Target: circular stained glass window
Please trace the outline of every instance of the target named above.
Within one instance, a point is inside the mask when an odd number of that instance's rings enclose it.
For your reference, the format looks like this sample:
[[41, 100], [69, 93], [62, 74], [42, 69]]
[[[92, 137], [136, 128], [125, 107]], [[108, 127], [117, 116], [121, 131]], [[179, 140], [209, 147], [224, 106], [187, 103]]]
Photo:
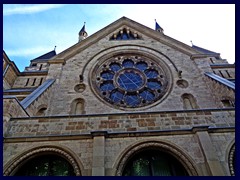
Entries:
[[98, 63], [93, 70], [93, 77], [91, 82], [94, 87], [93, 89], [102, 100], [109, 104], [114, 105], [114, 107], [127, 108], [136, 108], [146, 106], [151, 104], [161, 99], [165, 95], [168, 88], [168, 79], [166, 71], [159, 63], [146, 57], [135, 55], [126, 55], [116, 56], [104, 61]]

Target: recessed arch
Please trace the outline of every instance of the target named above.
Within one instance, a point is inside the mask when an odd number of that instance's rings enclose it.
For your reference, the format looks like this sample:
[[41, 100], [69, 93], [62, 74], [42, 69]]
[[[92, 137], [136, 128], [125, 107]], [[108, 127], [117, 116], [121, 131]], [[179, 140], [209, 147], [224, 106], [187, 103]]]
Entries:
[[196, 176], [199, 174], [198, 173], [192, 159], [183, 152], [180, 148], [173, 144], [168, 142], [162, 141], [152, 140], [154, 141], [144, 141], [138, 142], [130, 146], [123, 151], [117, 159], [115, 164], [114, 165], [114, 175], [119, 176], [121, 176], [125, 167], [131, 158], [136, 154], [144, 150], [156, 150], [167, 153], [177, 159], [182, 165], [190, 176]]
[[32, 147], [25, 151], [19, 154], [14, 158], [9, 161], [4, 167], [4, 170], [3, 175], [6, 176], [11, 176], [13, 175], [19, 170], [20, 166], [27, 162], [30, 159], [41, 155], [52, 154], [59, 156], [60, 156], [70, 163], [73, 169], [76, 176], [80, 176], [82, 175], [81, 173], [83, 169], [82, 163], [80, 162], [78, 158], [69, 148], [61, 146], [49, 145], [46, 145], [42, 146]]
[[227, 96], [223, 96], [222, 95], [221, 100], [223, 107], [235, 107], [235, 102], [234, 98]]
[[37, 112], [36, 110], [35, 116], [45, 116], [46, 115], [47, 105], [46, 104], [42, 104], [37, 107]]
[[81, 98], [76, 98], [78, 99], [74, 99], [71, 104], [71, 105], [70, 109], [71, 107], [70, 114], [74, 115], [73, 114], [77, 115], [78, 114], [85, 114], [85, 100]]
[[226, 161], [228, 165], [230, 175], [233, 176], [235, 176], [235, 160], [236, 162], [235, 153], [235, 140], [236, 139], [232, 140], [230, 144], [229, 144], [227, 149], [226, 152]]
[[[140, 46], [132, 45], [125, 45], [117, 47], [108, 49], [94, 56], [91, 60], [91, 67], [86, 65], [84, 68], [82, 73], [88, 72], [88, 76], [90, 87], [91, 89], [98, 99], [110, 107], [123, 110], [143, 110], [155, 106], [165, 100], [168, 96], [172, 89], [173, 85], [173, 81], [174, 71], [178, 71], [175, 67], [171, 60], [161, 53], [155, 50], [148, 48]], [[127, 93], [118, 86], [118, 82], [121, 72], [125, 72], [125, 70], [133, 70], [127, 75], [136, 77], [136, 82], [140, 78], [143, 82], [136, 91]], [[141, 61], [143, 63], [147, 62], [148, 66], [148, 70], [142, 71], [145, 73], [140, 73], [138, 65]], [[127, 68], [124, 65], [124, 58], [130, 58], [134, 64], [134, 67]], [[117, 58], [120, 58], [121, 64], [117, 64], [123, 68], [115, 71], [115, 69], [112, 69], [111, 65], [118, 65], [113, 61], [118, 62]], [[156, 72], [158, 73], [156, 77], [147, 77], [148, 72], [150, 69], [152, 74], [155, 70], [150, 68], [156, 68]], [[102, 82], [105, 76], [102, 76], [106, 74], [109, 78], [113, 75], [114, 77], [111, 79], [106, 79], [107, 82]], [[132, 104], [128, 103], [128, 98], [132, 98], [136, 104]], [[149, 93], [148, 88], [154, 86], [155, 89], [153, 90]], [[115, 99], [115, 95], [119, 99], [116, 107]], [[146, 101], [144, 98], [147, 93], [149, 96]], [[137, 96], [135, 97], [127, 97], [128, 94]], [[147, 78], [155, 78], [154, 82]], [[123, 93], [124, 97], [120, 98]], [[110, 69], [113, 71], [106, 71]]]
[[182, 95], [181, 98], [181, 99], [183, 103], [183, 109], [190, 109], [188, 110], [193, 109], [198, 109], [199, 107], [197, 104], [196, 98], [191, 94], [186, 93]]

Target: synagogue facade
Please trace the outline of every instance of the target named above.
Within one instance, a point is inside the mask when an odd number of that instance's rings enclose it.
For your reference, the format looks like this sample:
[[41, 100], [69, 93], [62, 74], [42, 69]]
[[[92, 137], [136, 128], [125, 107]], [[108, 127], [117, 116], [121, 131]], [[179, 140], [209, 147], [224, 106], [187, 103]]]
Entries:
[[3, 51], [3, 134], [4, 138], [3, 151], [3, 175], [8, 176], [235, 176], [235, 64], [230, 64], [217, 53], [194, 45], [190, 46], [164, 34], [163, 28], [156, 23], [156, 28], [152, 29], [130, 19], [122, 17], [89, 37], [84, 25], [79, 34], [79, 38], [77, 43], [58, 54], [53, 50], [30, 61], [30, 65], [21, 73], [14, 62], [7, 56], [7, 52]]

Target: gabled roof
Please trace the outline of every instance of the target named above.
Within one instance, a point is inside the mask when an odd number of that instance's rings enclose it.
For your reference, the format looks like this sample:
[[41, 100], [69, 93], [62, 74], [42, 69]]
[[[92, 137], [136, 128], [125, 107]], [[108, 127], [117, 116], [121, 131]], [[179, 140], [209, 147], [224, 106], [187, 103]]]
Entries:
[[51, 51], [34, 59], [30, 61], [43, 60], [48, 60], [56, 55], [56, 51], [54, 50], [52, 51]]
[[65, 50], [60, 53], [50, 60], [49, 63], [61, 63], [66, 60], [87, 48], [91, 45], [108, 36], [110, 37], [116, 31], [125, 26], [126, 28], [126, 26], [144, 35], [154, 39], [166, 45], [175, 49], [177, 48], [180, 51], [191, 56], [193, 54], [198, 54], [199, 52], [194, 49], [186, 44], [183, 43], [159, 32], [154, 29], [152, 29], [132, 20], [123, 16], [119, 19], [100, 30], [90, 36], [79, 43], [77, 43]]
[[[20, 74], [20, 72], [14, 61], [11, 61], [10, 59], [4, 50], [3, 51], [3, 57], [8, 63], [12, 65], [15, 70], [16, 70], [17, 74]], [[7, 69], [4, 69], [6, 70], [2, 73], [5, 74]]]
[[219, 55], [219, 53], [214, 52], [200, 47], [193, 45], [192, 44], [192, 48], [202, 53], [207, 54], [214, 54]]

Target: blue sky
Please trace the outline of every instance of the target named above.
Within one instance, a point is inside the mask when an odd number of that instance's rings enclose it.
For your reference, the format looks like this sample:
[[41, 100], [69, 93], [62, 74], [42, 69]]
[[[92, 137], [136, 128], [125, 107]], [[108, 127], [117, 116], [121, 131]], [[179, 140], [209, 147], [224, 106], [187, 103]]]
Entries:
[[219, 5], [215, 4], [196, 4], [192, 5], [180, 4], [176, 5], [172, 4], [143, 4], [123, 4], [119, 5], [115, 4], [100, 4], [102, 5], [92, 4], [90, 5], [84, 4], [60, 5], [54, 4], [3, 4], [3, 47], [9, 58], [16, 63], [20, 71], [30, 64], [30, 60], [35, 58], [52, 50], [57, 46], [56, 50], [57, 54], [78, 42], [78, 32], [82, 27], [84, 22], [86, 22], [86, 29], [89, 36], [95, 33], [106, 26], [120, 18], [125, 16], [146, 26], [153, 29], [155, 28], [155, 18], [163, 29], [165, 34], [190, 46], [192, 41], [194, 45], [202, 47], [215, 52], [221, 53], [221, 57], [228, 60], [229, 63], [235, 63], [235, 5], [227, 4], [223, 4]]

